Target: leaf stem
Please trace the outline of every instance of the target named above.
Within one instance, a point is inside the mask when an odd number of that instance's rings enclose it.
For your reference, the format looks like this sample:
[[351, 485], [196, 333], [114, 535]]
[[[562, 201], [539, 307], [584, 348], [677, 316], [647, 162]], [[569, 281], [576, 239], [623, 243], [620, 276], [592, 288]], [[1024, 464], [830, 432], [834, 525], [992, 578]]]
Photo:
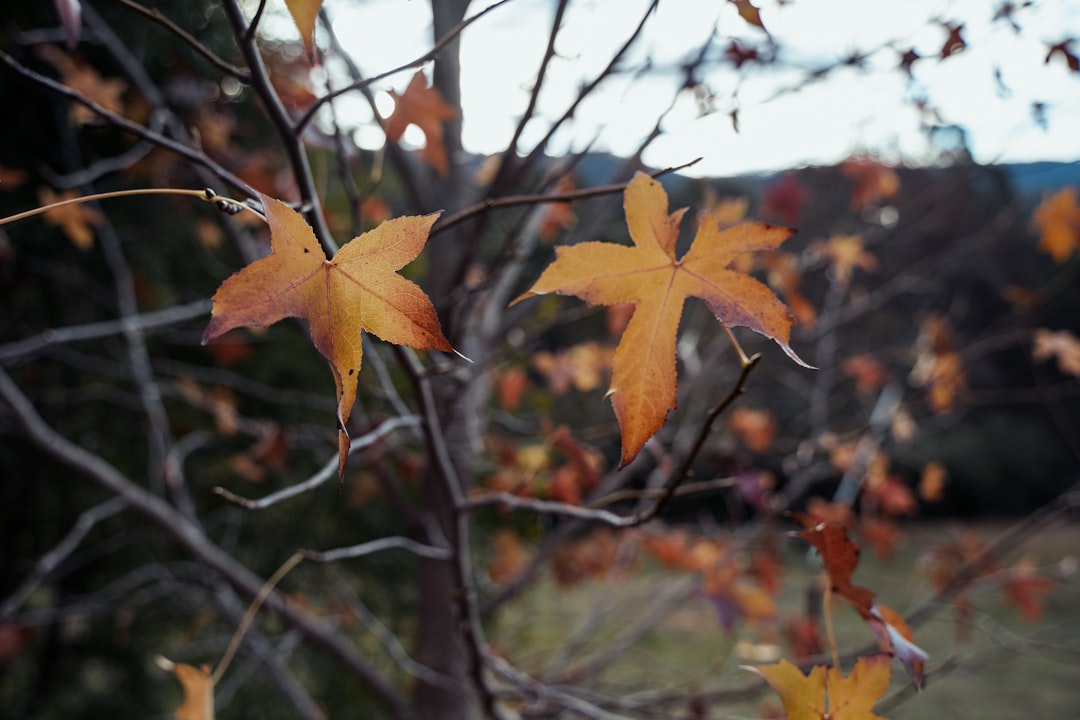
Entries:
[[278, 569], [266, 582], [255, 597], [234, 634], [220, 662], [211, 676], [211, 685], [215, 686], [220, 680], [229, 666], [243, 638], [265, 600], [281, 580], [305, 558], [304, 553], [296, 552], [287, 560]]
[[195, 197], [204, 201], [213, 203], [218, 208], [230, 214], [234, 214], [242, 210], [246, 210], [265, 220], [262, 214], [246, 204], [230, 198], [218, 195], [212, 190], [208, 189], [200, 190], [176, 188], [143, 188], [136, 189], [106, 192], [76, 197], [52, 203], [13, 215], [0, 218], [0, 225], [11, 223], [47, 212], [58, 207], [119, 197], [143, 195], [154, 195], [165, 194]]
[[720, 322], [721, 326], [732, 344], [738, 355], [742, 367], [745, 368], [753, 362], [752, 358], [748, 357], [735, 336], [725, 323]]
[[828, 643], [833, 665], [836, 670], [840, 671], [840, 663], [837, 644], [835, 636], [831, 609], [833, 593], [831, 583], [826, 575], [826, 586], [823, 599], [823, 611]]

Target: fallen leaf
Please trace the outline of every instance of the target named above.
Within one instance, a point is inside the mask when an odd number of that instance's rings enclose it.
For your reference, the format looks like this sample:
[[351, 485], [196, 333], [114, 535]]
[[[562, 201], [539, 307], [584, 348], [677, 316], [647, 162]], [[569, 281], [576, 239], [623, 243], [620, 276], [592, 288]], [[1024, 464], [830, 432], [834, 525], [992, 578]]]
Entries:
[[1040, 232], [1039, 249], [1050, 254], [1056, 264], [1063, 264], [1076, 251], [1080, 248], [1080, 210], [1077, 199], [1077, 189], [1073, 187], [1066, 187], [1057, 192], [1044, 198], [1032, 213], [1031, 225]]
[[1080, 377], [1080, 340], [1067, 330], [1053, 331], [1044, 328], [1036, 329], [1033, 350], [1033, 357], [1038, 360], [1045, 360], [1056, 357], [1058, 369], [1065, 374]]
[[792, 319], [788, 310], [766, 286], [749, 276], [727, 269], [734, 257], [746, 251], [775, 249], [791, 234], [790, 230], [756, 222], [721, 231], [705, 214], [691, 247], [681, 259], [675, 258], [675, 246], [684, 209], [667, 214], [667, 196], [659, 182], [639, 172], [626, 188], [624, 206], [634, 248], [600, 241], [556, 248], [556, 258], [527, 293], [514, 300], [554, 292], [578, 296], [593, 306], [635, 302], [635, 311], [617, 347], [612, 366], [611, 396], [623, 438], [622, 466], [629, 462], [663, 425], [667, 414], [676, 405], [676, 336], [684, 302], [689, 296], [703, 298], [719, 321], [730, 327], [744, 326], [776, 341], [793, 360], [805, 365], [788, 345]]
[[285, 0], [286, 5], [301, 36], [309, 61], [314, 59], [314, 37], [315, 23], [323, 0]]
[[875, 704], [888, 688], [891, 675], [890, 658], [884, 654], [858, 658], [847, 679], [837, 667], [815, 666], [806, 676], [797, 667], [784, 659], [774, 665], [742, 667], [761, 676], [773, 689], [781, 699], [788, 720], [885, 720], [871, 712]]
[[327, 260], [314, 234], [301, 215], [283, 203], [267, 196], [261, 196], [271, 234], [272, 252], [224, 281], [213, 297], [212, 317], [202, 339], [205, 343], [239, 326], [265, 327], [290, 316], [306, 319], [314, 345], [332, 367], [338, 399], [339, 476], [343, 476], [350, 443], [346, 427], [354, 403], [362, 356], [361, 330], [366, 330], [388, 342], [418, 348], [454, 352], [443, 333], [429, 297], [416, 285], [395, 272], [411, 261], [422, 251], [436, 215], [401, 217], [386, 222], [343, 245], [332, 260]]
[[[93, 227], [102, 225], [105, 221], [104, 215], [93, 207], [85, 203], [75, 203], [45, 210], [44, 221], [59, 228], [79, 250], [88, 251], [93, 247], [94, 238]], [[38, 198], [42, 206], [65, 201], [77, 197], [78, 193], [74, 190], [65, 191], [59, 195], [50, 188], [43, 187], [39, 189]]]
[[413, 77], [403, 94], [390, 93], [395, 102], [394, 110], [385, 122], [385, 132], [388, 142], [397, 142], [402, 136], [407, 126], [413, 124], [420, 128], [425, 135], [426, 143], [421, 156], [444, 178], [448, 171], [448, 161], [447, 154], [443, 141], [443, 122], [457, 117], [457, 111], [444, 101], [437, 88], [429, 86], [423, 71], [418, 71]]

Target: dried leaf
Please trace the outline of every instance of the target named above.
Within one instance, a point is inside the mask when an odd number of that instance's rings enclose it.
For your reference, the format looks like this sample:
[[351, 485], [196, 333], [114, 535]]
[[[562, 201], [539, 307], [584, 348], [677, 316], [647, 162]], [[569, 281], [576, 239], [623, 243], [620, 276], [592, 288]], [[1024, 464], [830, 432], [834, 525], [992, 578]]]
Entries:
[[401, 217], [384, 223], [344, 245], [331, 260], [327, 260], [313, 232], [300, 214], [278, 200], [262, 195], [271, 235], [272, 253], [228, 278], [214, 295], [211, 320], [203, 336], [204, 343], [240, 326], [265, 327], [290, 316], [306, 319], [315, 348], [331, 363], [338, 397], [339, 475], [343, 475], [350, 442], [345, 428], [354, 404], [362, 357], [361, 329], [373, 333], [386, 341], [415, 348], [454, 351], [443, 334], [429, 297], [416, 285], [395, 272], [415, 258], [423, 248], [436, 215]]
[[760, 17], [760, 10], [749, 0], [729, 0], [737, 9], [740, 16], [749, 24], [757, 27], [763, 30], [767, 31]]
[[779, 429], [776, 419], [768, 410], [740, 407], [732, 411], [727, 421], [728, 428], [752, 451], [759, 454], [767, 452], [771, 447], [777, 436]]
[[184, 699], [182, 703], [174, 712], [175, 720], [214, 720], [215, 716], [213, 699], [214, 687], [210, 671], [210, 666], [205, 664], [198, 668], [184, 663], [174, 663], [164, 658], [158, 657], [158, 665], [166, 670], [172, 671], [177, 679], [181, 683], [184, 693]]
[[856, 267], [860, 268], [865, 272], [875, 272], [878, 267], [877, 259], [863, 248], [862, 238], [858, 235], [836, 234], [824, 242], [816, 242], [811, 245], [810, 250], [822, 256], [829, 261], [833, 275], [837, 282], [844, 286], [849, 285]]
[[684, 209], [667, 214], [667, 196], [659, 182], [639, 172], [626, 188], [624, 206], [634, 248], [599, 241], [557, 248], [556, 260], [544, 271], [531, 290], [517, 299], [554, 292], [578, 296], [590, 304], [636, 303], [635, 312], [614, 354], [610, 393], [620, 427], [623, 441], [622, 464], [628, 463], [660, 428], [676, 400], [675, 346], [678, 326], [686, 297], [699, 297], [709, 305], [717, 319], [731, 327], [745, 326], [775, 340], [793, 360], [805, 365], [788, 346], [792, 318], [787, 309], [765, 285], [750, 277], [727, 268], [735, 257], [746, 251], [776, 249], [792, 231], [755, 222], [722, 231], [705, 215], [690, 250], [680, 259], [675, 258], [675, 246]]
[[918, 490], [920, 498], [927, 502], [934, 503], [939, 502], [943, 497], [947, 474], [946, 468], [940, 462], [929, 462], [923, 469]]

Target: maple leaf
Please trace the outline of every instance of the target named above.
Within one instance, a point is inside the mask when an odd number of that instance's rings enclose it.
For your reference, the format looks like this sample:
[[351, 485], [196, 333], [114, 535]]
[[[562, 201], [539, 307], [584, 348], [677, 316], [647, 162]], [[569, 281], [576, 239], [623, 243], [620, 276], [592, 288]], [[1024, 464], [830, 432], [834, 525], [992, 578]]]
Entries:
[[183, 689], [184, 693], [183, 703], [173, 712], [176, 720], [214, 720], [215, 716], [213, 699], [214, 685], [209, 666], [205, 664], [198, 668], [184, 663], [175, 663], [159, 655], [156, 662], [162, 669], [173, 672]]
[[847, 600], [864, 619], [870, 617], [876, 594], [864, 587], [852, 584], [852, 578], [859, 559], [859, 548], [849, 537], [845, 528], [841, 525], [828, 521], [816, 523], [806, 515], [795, 515], [796, 519], [805, 526], [797, 535], [816, 547], [821, 558], [833, 592]]
[[[48, 45], [40, 45], [37, 50], [39, 56], [54, 66], [60, 73], [62, 83], [79, 94], [108, 110], [122, 115], [124, 106], [122, 96], [128, 86], [124, 80], [116, 78], [103, 79], [97, 71], [83, 61], [74, 59], [54, 46]], [[80, 103], [71, 102], [70, 107], [70, 116], [73, 124], [80, 125], [102, 122], [101, 118], [93, 111]]]
[[1062, 373], [1080, 377], [1080, 339], [1066, 330], [1052, 331], [1044, 328], [1040, 328], [1035, 331], [1033, 350], [1033, 357], [1038, 360], [1046, 360], [1053, 357], [1057, 357], [1057, 366]]
[[882, 200], [895, 196], [900, 188], [900, 180], [895, 170], [867, 157], [860, 157], [847, 160], [841, 166], [842, 173], [854, 181], [850, 196], [851, 207], [857, 210], [863, 210]]
[[362, 356], [361, 329], [366, 330], [389, 342], [421, 349], [454, 350], [443, 334], [429, 297], [416, 285], [395, 272], [415, 258], [423, 248], [436, 215], [401, 217], [386, 222], [344, 245], [328, 262], [314, 234], [301, 215], [283, 203], [267, 196], [261, 196], [271, 234], [271, 253], [225, 280], [213, 297], [212, 317], [203, 337], [204, 344], [239, 326], [265, 327], [290, 316], [306, 319], [315, 348], [330, 362], [338, 394], [339, 476], [343, 475], [350, 442], [345, 429], [354, 403]]
[[1031, 226], [1040, 231], [1039, 249], [1053, 256], [1054, 263], [1063, 264], [1075, 250], [1080, 249], [1080, 208], [1078, 204], [1076, 187], [1066, 187], [1056, 193], [1044, 198], [1032, 213]]
[[830, 262], [832, 272], [837, 282], [844, 286], [849, 285], [856, 267], [866, 272], [874, 272], [878, 267], [877, 259], [864, 249], [862, 239], [860, 235], [835, 234], [826, 241], [812, 243], [810, 250], [824, 257]]
[[933, 503], [938, 502], [943, 498], [947, 475], [947, 470], [940, 462], [929, 462], [923, 469], [918, 489], [919, 495], [924, 501]]
[[310, 60], [314, 60], [314, 38], [315, 22], [323, 0], [285, 0], [285, 3], [302, 38], [306, 54]]
[[884, 654], [858, 658], [847, 679], [837, 667], [816, 666], [805, 676], [796, 666], [785, 660], [773, 665], [743, 667], [761, 676], [780, 697], [788, 720], [885, 720], [871, 712], [874, 705], [888, 688], [891, 674], [889, 657]]
[[842, 365], [842, 371], [854, 380], [857, 391], [861, 394], [872, 394], [880, 390], [888, 380], [888, 370], [870, 354], [860, 354], [847, 358]]
[[798, 223], [803, 207], [809, 200], [809, 194], [807, 190], [799, 181], [795, 174], [790, 172], [784, 174], [780, 179], [766, 190], [765, 198], [760, 211], [763, 216], [773, 216], [781, 218], [786, 224], [793, 225]]
[[429, 86], [423, 71], [418, 71], [413, 77], [403, 94], [390, 93], [396, 103], [391, 115], [387, 118], [384, 129], [388, 142], [398, 142], [409, 124], [414, 124], [423, 131], [426, 141], [421, 157], [442, 176], [446, 177], [448, 170], [447, 152], [443, 143], [443, 122], [457, 117], [457, 111], [444, 101], [437, 88]]
[[1051, 578], [1039, 573], [1033, 561], [1026, 556], [1012, 569], [1005, 574], [1006, 579], [1003, 585], [1003, 600], [1005, 604], [1015, 606], [1023, 619], [1028, 622], [1036, 622], [1042, 614], [1042, 602], [1039, 596], [1049, 594], [1054, 589], [1054, 583]]
[[[106, 218], [96, 209], [85, 203], [76, 203], [48, 209], [44, 214], [44, 222], [58, 227], [79, 250], [87, 251], [92, 248], [94, 239], [92, 226], [101, 226]], [[39, 189], [38, 198], [42, 206], [69, 200], [78, 196], [78, 191], [71, 190], [58, 194], [48, 187]]]
[[726, 422], [728, 427], [752, 451], [759, 454], [767, 452], [772, 445], [778, 433], [778, 423], [772, 414], [766, 410], [741, 407], [734, 409]]
[[532, 296], [554, 292], [578, 296], [591, 305], [610, 305], [627, 302], [635, 303], [635, 311], [617, 347], [612, 365], [610, 394], [623, 437], [622, 465], [627, 464], [662, 426], [669, 411], [676, 406], [675, 343], [685, 298], [692, 296], [704, 299], [718, 320], [729, 327], [744, 326], [776, 341], [793, 360], [805, 366], [788, 344], [792, 319], [788, 310], [765, 285], [747, 275], [727, 268], [741, 252], [776, 249], [793, 231], [760, 223], [748, 223], [721, 232], [709, 214], [704, 214], [691, 247], [682, 258], [675, 258], [675, 246], [684, 209], [668, 215], [668, 197], [658, 181], [639, 171], [626, 188], [624, 206], [633, 247], [603, 242], [588, 242], [556, 249], [556, 258], [530, 290], [513, 302]]

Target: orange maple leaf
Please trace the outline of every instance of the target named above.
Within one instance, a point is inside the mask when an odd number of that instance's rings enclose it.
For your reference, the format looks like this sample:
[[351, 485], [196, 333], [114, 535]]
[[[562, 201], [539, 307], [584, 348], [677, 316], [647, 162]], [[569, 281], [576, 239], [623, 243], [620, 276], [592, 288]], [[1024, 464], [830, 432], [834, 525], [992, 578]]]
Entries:
[[611, 396], [623, 439], [622, 466], [629, 462], [662, 426], [669, 411], [675, 407], [677, 390], [675, 354], [676, 336], [684, 302], [690, 295], [706, 301], [719, 321], [730, 327], [745, 326], [775, 340], [794, 361], [806, 365], [788, 346], [792, 318], [786, 306], [766, 286], [751, 277], [727, 268], [737, 255], [746, 251], [776, 249], [793, 231], [760, 223], [748, 223], [721, 232], [709, 214], [704, 214], [691, 248], [680, 260], [675, 258], [675, 246], [684, 209], [667, 214], [668, 198], [659, 182], [639, 171], [626, 188], [624, 206], [633, 247], [601, 242], [588, 242], [556, 249], [556, 258], [530, 290], [513, 302], [532, 296], [554, 292], [575, 295], [590, 304], [609, 305], [626, 302], [635, 303], [635, 311], [617, 347], [612, 365]]
[[314, 58], [314, 33], [316, 19], [322, 4], [322, 0], [285, 0], [286, 5], [301, 35], [307, 56], [310, 60]]
[[212, 317], [202, 339], [205, 343], [239, 326], [265, 327], [290, 316], [306, 319], [315, 348], [331, 363], [338, 397], [339, 475], [343, 474], [350, 442], [345, 429], [354, 404], [362, 356], [361, 328], [389, 342], [416, 348], [454, 351], [442, 331], [429, 297], [416, 285], [395, 272], [415, 258], [423, 248], [436, 215], [401, 217], [386, 222], [347, 243], [328, 262], [312, 230], [300, 214], [278, 200], [261, 195], [271, 233], [271, 253], [225, 280], [213, 297]]
[[414, 124], [423, 131], [426, 141], [421, 157], [444, 178], [448, 171], [447, 153], [443, 141], [443, 122], [457, 117], [457, 111], [444, 101], [437, 88], [429, 86], [423, 71], [418, 71], [413, 77], [403, 94], [390, 93], [395, 102], [394, 110], [386, 121], [384, 129], [388, 142], [398, 142], [409, 124]]
[[784, 660], [774, 665], [742, 667], [761, 676], [780, 697], [788, 720], [885, 720], [871, 712], [877, 701], [889, 687], [891, 673], [889, 657], [883, 654], [859, 658], [847, 679], [837, 667], [816, 666], [805, 676], [798, 667]]
[[[101, 226], [105, 221], [105, 216], [92, 206], [82, 203], [75, 203], [52, 208], [44, 212], [44, 221], [59, 228], [79, 250], [87, 251], [92, 248], [94, 240], [93, 226]], [[58, 194], [48, 187], [41, 187], [37, 195], [42, 206], [74, 199], [78, 194], [74, 189]]]
[[810, 249], [827, 259], [831, 265], [831, 270], [836, 281], [843, 286], [850, 284], [856, 266], [866, 272], [875, 272], [878, 267], [877, 259], [864, 248], [861, 236], [857, 235], [835, 234], [826, 241], [819, 241], [812, 244]]
[[159, 655], [157, 662], [162, 669], [173, 672], [183, 689], [183, 702], [172, 712], [177, 720], [214, 720], [215, 716], [213, 697], [214, 684], [209, 665], [198, 667], [182, 663], [175, 663]]
[[1080, 248], [1080, 208], [1078, 204], [1076, 187], [1066, 187], [1056, 193], [1044, 198], [1032, 213], [1031, 226], [1040, 231], [1039, 249], [1051, 255], [1056, 264], [1063, 264], [1071, 254]]

